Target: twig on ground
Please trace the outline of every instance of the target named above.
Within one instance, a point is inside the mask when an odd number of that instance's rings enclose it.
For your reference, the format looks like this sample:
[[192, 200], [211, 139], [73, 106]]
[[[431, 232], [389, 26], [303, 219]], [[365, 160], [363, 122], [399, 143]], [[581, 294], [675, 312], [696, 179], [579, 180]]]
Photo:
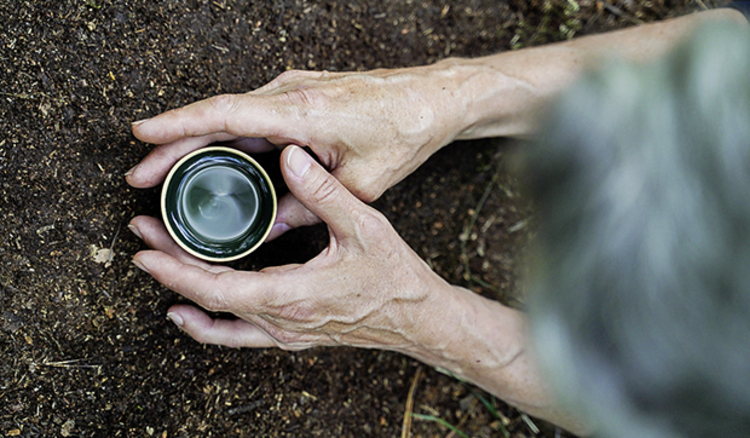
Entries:
[[414, 395], [418, 381], [421, 375], [422, 370], [422, 366], [419, 366], [416, 371], [409, 390], [406, 403], [404, 416], [402, 425], [402, 429], [401, 438], [409, 438], [410, 436], [411, 419], [413, 415], [412, 413], [413, 409]]
[[524, 422], [529, 428], [533, 434], [537, 435], [540, 431], [540, 429], [538, 428], [527, 414], [523, 414], [522, 413], [521, 418]]
[[87, 359], [72, 359], [60, 361], [50, 362], [35, 363], [32, 365], [39, 366], [51, 367], [60, 368], [88, 368], [99, 369], [103, 365], [79, 364], [78, 362], [84, 361]]
[[644, 21], [632, 15], [625, 12], [619, 8], [606, 1], [601, 0], [605, 9], [617, 16], [624, 18], [632, 23], [637, 25], [641, 25], [645, 23]]

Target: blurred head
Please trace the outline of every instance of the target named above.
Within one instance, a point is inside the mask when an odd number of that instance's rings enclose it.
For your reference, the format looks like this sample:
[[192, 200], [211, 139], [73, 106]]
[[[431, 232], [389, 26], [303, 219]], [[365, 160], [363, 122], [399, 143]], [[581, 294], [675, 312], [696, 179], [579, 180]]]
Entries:
[[530, 281], [532, 329], [541, 363], [559, 390], [562, 401], [585, 414], [605, 437], [750, 437], [750, 40], [746, 31], [727, 25], [705, 28], [664, 59], [644, 66], [612, 61], [598, 71], [590, 73], [564, 94], [551, 110], [538, 142], [527, 150], [527, 186], [539, 209], [540, 221]]

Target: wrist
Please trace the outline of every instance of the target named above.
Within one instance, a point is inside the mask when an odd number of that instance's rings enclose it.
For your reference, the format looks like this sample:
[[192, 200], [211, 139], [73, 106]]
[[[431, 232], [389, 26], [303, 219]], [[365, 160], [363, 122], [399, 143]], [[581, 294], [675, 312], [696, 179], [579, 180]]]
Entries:
[[500, 382], [506, 380], [506, 372], [519, 357], [525, 354], [526, 347], [525, 320], [522, 313], [480, 296], [466, 289], [444, 283], [444, 287], [433, 291], [425, 302], [422, 311], [413, 316], [414, 342], [401, 352], [407, 354], [433, 366], [449, 370], [457, 376], [487, 388], [492, 381], [492, 386], [504, 386]]
[[527, 71], [502, 67], [518, 64], [519, 52], [506, 52], [494, 56], [474, 59], [451, 58], [440, 61], [434, 65], [451, 81], [453, 101], [449, 110], [453, 118], [457, 123], [454, 139], [463, 140], [491, 137], [529, 135], [533, 128], [534, 113], [543, 96], [540, 88], [525, 76], [534, 73], [530, 64]]
[[414, 323], [423, 335], [424, 342], [417, 342], [402, 352], [430, 365], [448, 370], [455, 376], [478, 386], [521, 410], [579, 433], [591, 433], [576, 417], [557, 406], [538, 370], [528, 346], [526, 320], [523, 313], [459, 287], [449, 286], [435, 294], [437, 306], [432, 317], [425, 320], [415, 319]]

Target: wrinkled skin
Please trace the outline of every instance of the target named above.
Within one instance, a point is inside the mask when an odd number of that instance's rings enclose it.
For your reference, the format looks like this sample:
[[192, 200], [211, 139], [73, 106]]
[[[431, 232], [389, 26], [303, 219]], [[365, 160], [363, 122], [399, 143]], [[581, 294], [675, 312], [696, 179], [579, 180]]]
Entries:
[[[136, 167], [127, 174], [128, 182], [135, 187], [152, 187], [162, 182], [171, 167], [182, 157], [195, 150], [219, 141], [254, 154], [291, 144], [309, 147], [328, 170], [356, 196], [367, 202], [377, 199], [384, 191], [403, 179], [438, 149], [453, 140], [461, 130], [462, 121], [452, 114], [463, 114], [449, 70], [428, 66], [407, 69], [377, 70], [364, 73], [341, 73], [288, 71], [261, 88], [242, 95], [219, 95], [133, 124], [133, 133], [139, 140], [159, 145]], [[290, 228], [317, 223], [318, 219], [291, 194], [280, 200], [277, 221], [269, 241]]]
[[201, 309], [188, 305], [175, 305], [169, 311], [168, 316], [198, 341], [235, 347], [278, 347], [295, 350], [324, 345], [344, 345], [371, 348], [383, 348], [406, 352], [414, 351], [434, 343], [429, 327], [442, 322], [438, 315], [455, 289], [435, 274], [401, 239], [382, 214], [362, 203], [299, 147], [289, 146], [282, 154], [283, 175], [291, 191], [310, 211], [329, 225], [330, 243], [322, 253], [305, 264], [269, 268], [259, 272], [245, 272], [207, 263], [194, 258], [178, 247], [159, 220], [143, 216], [132, 219], [131, 227], [154, 251], [142, 251], [135, 256], [134, 263], [162, 283], [207, 310], [234, 313], [238, 320], [212, 319]]

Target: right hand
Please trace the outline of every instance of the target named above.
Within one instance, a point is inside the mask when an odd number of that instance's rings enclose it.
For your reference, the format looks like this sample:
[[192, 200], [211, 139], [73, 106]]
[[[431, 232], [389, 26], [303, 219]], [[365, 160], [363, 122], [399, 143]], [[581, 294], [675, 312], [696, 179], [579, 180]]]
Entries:
[[[177, 304], [169, 309], [168, 316], [197, 341], [239, 347], [277, 347], [294, 350], [326, 345], [339, 345], [396, 350], [422, 358], [441, 357], [442, 350], [432, 346], [444, 344], [459, 331], [451, 329], [458, 317], [445, 321], [446, 314], [462, 314], [457, 297], [461, 291], [445, 282], [401, 239], [382, 214], [358, 200], [306, 153], [296, 146], [290, 146], [282, 153], [282, 173], [291, 191], [329, 225], [330, 245], [316, 257], [302, 265], [294, 264], [266, 268], [259, 272], [236, 271], [222, 265], [212, 265], [191, 256], [175, 244], [160, 221], [142, 216], [134, 218], [129, 227], [154, 250], [140, 252], [134, 256], [134, 263], [164, 285], [199, 305]], [[213, 318], [201, 309], [233, 313], [238, 319]]]
[[[364, 72], [341, 73], [289, 71], [259, 89], [240, 95], [220, 95], [172, 110], [147, 120], [133, 124], [133, 133], [140, 140], [158, 145], [126, 178], [133, 187], [151, 187], [161, 183], [172, 166], [188, 153], [216, 142], [221, 142], [254, 153], [288, 145], [309, 146], [324, 166], [356, 196], [367, 203], [375, 200], [387, 189], [399, 182], [420, 165], [433, 153], [456, 138], [463, 127], [464, 102], [460, 100], [454, 76], [437, 64], [432, 66]], [[269, 240], [292, 228], [316, 223], [320, 220], [290, 194], [280, 201], [276, 224]]]

